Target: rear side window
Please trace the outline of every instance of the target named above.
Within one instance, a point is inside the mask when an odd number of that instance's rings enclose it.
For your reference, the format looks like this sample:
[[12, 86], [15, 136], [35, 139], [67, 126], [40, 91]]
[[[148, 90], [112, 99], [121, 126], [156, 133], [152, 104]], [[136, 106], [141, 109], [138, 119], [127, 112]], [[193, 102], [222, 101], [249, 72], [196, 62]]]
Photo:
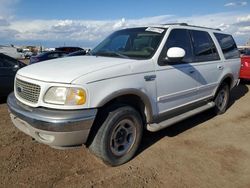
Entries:
[[191, 35], [193, 44], [195, 59], [194, 57], [194, 61], [198, 62], [209, 61], [219, 60], [220, 59], [216, 48], [214, 43], [211, 37], [207, 32], [203, 31], [190, 30]]
[[230, 35], [218, 33], [214, 33], [214, 34], [220, 45], [225, 58], [226, 59], [230, 59], [239, 58], [239, 52], [237, 48], [236, 44], [232, 36]]

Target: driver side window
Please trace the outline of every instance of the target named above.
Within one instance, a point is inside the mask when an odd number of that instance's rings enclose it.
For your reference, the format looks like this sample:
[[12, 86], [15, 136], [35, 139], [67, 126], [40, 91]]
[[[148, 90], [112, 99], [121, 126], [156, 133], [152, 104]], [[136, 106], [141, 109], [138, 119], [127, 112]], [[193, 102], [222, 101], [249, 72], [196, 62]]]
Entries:
[[[167, 41], [163, 49], [160, 57], [163, 62], [166, 57], [166, 55], [169, 48], [173, 47], [177, 47], [181, 48], [185, 50], [185, 56], [182, 60], [182, 63], [191, 63], [193, 60], [192, 48], [191, 44], [190, 37], [188, 30], [184, 29], [173, 29], [170, 33], [167, 39]], [[167, 65], [165, 64], [160, 62], [160, 65]]]

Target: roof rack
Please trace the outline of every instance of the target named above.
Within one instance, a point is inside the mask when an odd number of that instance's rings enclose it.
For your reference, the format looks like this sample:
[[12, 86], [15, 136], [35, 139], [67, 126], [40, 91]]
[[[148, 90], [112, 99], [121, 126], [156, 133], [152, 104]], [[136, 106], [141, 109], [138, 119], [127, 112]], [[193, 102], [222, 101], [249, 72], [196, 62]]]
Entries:
[[175, 25], [188, 26], [188, 24], [186, 23], [167, 23], [162, 25]]
[[214, 28], [206, 27], [202, 26], [190, 25], [186, 23], [168, 23], [166, 24], [162, 24], [165, 25], [174, 25], [187, 26], [200, 28], [209, 29], [220, 31], [222, 30], [218, 28]]

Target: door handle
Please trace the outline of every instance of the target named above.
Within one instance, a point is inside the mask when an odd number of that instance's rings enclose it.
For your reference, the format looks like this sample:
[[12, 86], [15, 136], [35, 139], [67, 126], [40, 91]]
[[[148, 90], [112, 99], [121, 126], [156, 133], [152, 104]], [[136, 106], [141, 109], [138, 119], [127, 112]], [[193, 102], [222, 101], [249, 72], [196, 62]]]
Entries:
[[223, 70], [224, 68], [224, 66], [223, 65], [219, 65], [216, 67], [220, 70]]
[[156, 77], [156, 75], [148, 75], [144, 76], [145, 81], [154, 81]]

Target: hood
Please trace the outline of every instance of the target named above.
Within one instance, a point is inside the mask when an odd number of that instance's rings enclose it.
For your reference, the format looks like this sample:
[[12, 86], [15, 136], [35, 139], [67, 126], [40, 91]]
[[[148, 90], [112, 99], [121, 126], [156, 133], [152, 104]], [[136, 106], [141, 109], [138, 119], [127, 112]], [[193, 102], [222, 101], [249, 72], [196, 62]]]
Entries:
[[77, 78], [96, 71], [116, 66], [123, 65], [126, 63], [129, 63], [135, 60], [117, 58], [89, 56], [77, 56], [75, 57], [70, 57], [60, 58], [52, 60], [40, 62], [26, 67], [18, 71], [18, 75], [20, 75], [29, 78], [47, 82], [64, 83], [70, 83]]

